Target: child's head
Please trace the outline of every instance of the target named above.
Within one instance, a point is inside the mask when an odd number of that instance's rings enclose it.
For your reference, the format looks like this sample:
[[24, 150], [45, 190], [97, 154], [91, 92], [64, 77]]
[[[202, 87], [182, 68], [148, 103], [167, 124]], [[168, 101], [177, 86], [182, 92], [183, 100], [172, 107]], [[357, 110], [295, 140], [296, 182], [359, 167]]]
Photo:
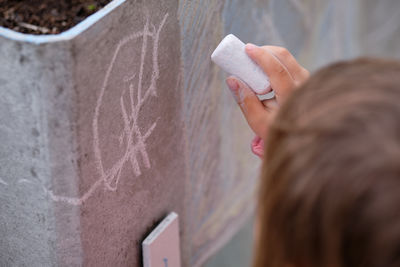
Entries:
[[291, 266], [298, 267], [339, 267], [400, 266], [400, 63], [380, 60], [363, 59], [350, 62], [337, 63], [318, 72], [305, 84], [293, 94], [281, 108], [271, 128], [266, 148], [266, 158], [263, 168], [258, 210], [259, 214], [255, 267]]

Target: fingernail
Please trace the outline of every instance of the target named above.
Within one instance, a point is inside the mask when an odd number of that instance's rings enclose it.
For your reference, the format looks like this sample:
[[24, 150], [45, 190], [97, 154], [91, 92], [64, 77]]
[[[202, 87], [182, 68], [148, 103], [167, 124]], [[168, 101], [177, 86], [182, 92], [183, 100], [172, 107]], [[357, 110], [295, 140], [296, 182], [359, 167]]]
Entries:
[[251, 149], [253, 153], [262, 159], [263, 159], [264, 151], [264, 142], [260, 137], [256, 136], [252, 141], [251, 144]]
[[239, 102], [238, 94], [239, 86], [238, 82], [233, 78], [228, 78], [226, 81], [226, 83], [232, 94], [236, 102]]
[[226, 81], [226, 83], [230, 90], [234, 93], [236, 93], [237, 89], [238, 91], [239, 86], [238, 84], [234, 79], [228, 78]]
[[257, 48], [259, 47], [251, 43], [247, 43], [245, 47], [246, 51], [251, 52], [249, 51], [253, 51]]

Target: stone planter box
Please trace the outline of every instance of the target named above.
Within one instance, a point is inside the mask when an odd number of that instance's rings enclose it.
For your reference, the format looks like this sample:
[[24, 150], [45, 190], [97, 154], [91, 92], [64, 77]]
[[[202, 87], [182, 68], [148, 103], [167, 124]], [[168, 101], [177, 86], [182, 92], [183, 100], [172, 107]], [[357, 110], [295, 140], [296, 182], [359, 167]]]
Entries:
[[[70, 30], [59, 35], [47, 36], [24, 35], [0, 27], [0, 266], [141, 266], [140, 243], [148, 232], [171, 210], [180, 214], [182, 256], [185, 266], [198, 266], [228, 240], [251, 214], [255, 179], [258, 164], [247, 148], [251, 136], [243, 119], [236, 120], [241, 115], [227, 92], [221, 89], [222, 78], [208, 59], [209, 54], [222, 36], [214, 31], [210, 19], [203, 17], [205, 25], [190, 29], [189, 17], [185, 18], [186, 4], [175, 1], [136, 1], [114, 0], [106, 7]], [[201, 30], [203, 26], [207, 29], [203, 60], [191, 58], [196, 56], [195, 31]], [[205, 81], [201, 85], [199, 77]]]
[[[140, 242], [166, 214], [174, 210], [180, 218], [182, 266], [200, 266], [230, 239], [251, 215], [260, 161], [249, 150], [249, 142], [253, 136], [224, 84], [224, 74], [209, 61], [210, 54], [224, 35], [232, 32], [245, 42], [283, 45], [289, 48], [303, 64], [311, 70], [335, 60], [366, 54], [400, 58], [398, 1], [313, 1], [275, 0], [114, 0], [108, 6], [65, 33], [52, 36], [35, 36], [20, 34], [0, 27], [0, 266], [141, 266]], [[239, 252], [229, 253], [229, 266], [241, 262], [245, 244], [234, 244], [243, 246]]]

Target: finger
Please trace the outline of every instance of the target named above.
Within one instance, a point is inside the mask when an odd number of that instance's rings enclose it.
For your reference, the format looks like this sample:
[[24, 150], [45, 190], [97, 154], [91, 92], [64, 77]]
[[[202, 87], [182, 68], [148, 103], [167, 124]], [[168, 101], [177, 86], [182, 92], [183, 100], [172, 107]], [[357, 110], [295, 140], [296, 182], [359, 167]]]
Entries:
[[286, 48], [277, 46], [264, 46], [261, 48], [271, 51], [278, 59], [283, 65], [285, 65], [291, 75], [295, 80], [299, 82], [303, 82], [304, 80], [308, 79], [309, 75], [309, 72], [299, 64], [295, 58]]
[[269, 114], [262, 103], [258, 98], [256, 94], [244, 83], [235, 77], [231, 76], [225, 81], [233, 94], [236, 101], [239, 105], [249, 125], [254, 132], [259, 136], [263, 137], [265, 136], [269, 121], [268, 116]]
[[264, 153], [264, 142], [262, 138], [258, 136], [257, 136], [252, 140], [251, 145], [251, 151], [260, 158], [263, 159]]
[[262, 103], [266, 109], [266, 110], [271, 112], [277, 110], [278, 108], [278, 104], [275, 98], [271, 99], [263, 100], [261, 101]]
[[269, 77], [272, 89], [274, 90], [276, 98], [278, 103], [282, 103], [288, 97], [292, 90], [296, 85], [294, 80], [290, 74], [287, 68], [270, 52], [266, 50], [256, 46], [252, 44], [246, 44], [246, 51], [250, 58], [256, 62], [263, 70]]

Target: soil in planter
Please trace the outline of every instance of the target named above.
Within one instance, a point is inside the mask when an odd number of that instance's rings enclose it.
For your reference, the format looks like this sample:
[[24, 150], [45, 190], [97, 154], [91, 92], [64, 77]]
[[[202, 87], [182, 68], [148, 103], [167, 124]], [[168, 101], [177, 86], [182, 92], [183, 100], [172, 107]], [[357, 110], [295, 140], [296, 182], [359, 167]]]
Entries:
[[74, 26], [109, 3], [112, 0], [0, 0], [0, 26], [2, 26], [22, 33], [39, 34], [56, 34], [64, 31]]

